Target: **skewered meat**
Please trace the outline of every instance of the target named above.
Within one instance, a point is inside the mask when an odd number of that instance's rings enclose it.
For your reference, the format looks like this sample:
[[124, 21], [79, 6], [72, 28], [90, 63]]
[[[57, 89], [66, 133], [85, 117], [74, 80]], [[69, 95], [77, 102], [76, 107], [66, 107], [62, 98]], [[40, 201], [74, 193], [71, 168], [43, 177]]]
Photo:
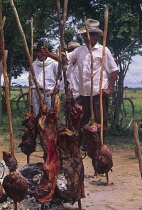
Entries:
[[[65, 202], [69, 202], [73, 203], [80, 200], [80, 199], [85, 197], [84, 190], [84, 168], [82, 158], [80, 154], [79, 156], [78, 146], [78, 142], [79, 140], [77, 131], [79, 127], [80, 121], [81, 118], [83, 113], [82, 111], [82, 107], [78, 105], [73, 97], [72, 91], [68, 86], [65, 101], [66, 124], [66, 128], [60, 130], [59, 133], [59, 139], [58, 144], [59, 148], [60, 166], [60, 172], [65, 178], [67, 180], [66, 187], [61, 190], [62, 189], [57, 190], [60, 195], [60, 199]], [[56, 195], [56, 190], [55, 193]]]
[[61, 166], [60, 171], [65, 174], [64, 175], [67, 181], [67, 189], [63, 190], [62, 193], [64, 196], [64, 201], [67, 202], [71, 202], [73, 203], [85, 197], [84, 190], [84, 168], [81, 155], [79, 155], [78, 150], [78, 137], [74, 132], [69, 130], [66, 128], [62, 130], [60, 134], [59, 145], [59, 150]]
[[92, 160], [94, 168], [97, 172], [99, 174], [106, 174], [107, 182], [107, 184], [109, 184], [108, 173], [111, 169], [112, 170], [113, 165], [112, 156], [111, 152], [110, 151], [106, 145], [102, 145], [100, 149], [97, 151], [97, 155], [94, 159], [96, 160], [94, 161]]
[[107, 181], [107, 185], [109, 182], [108, 177], [108, 173], [111, 169], [113, 165], [112, 159], [112, 155], [110, 151], [107, 147], [106, 145], [102, 145], [101, 141], [100, 140], [99, 134], [100, 130], [99, 131], [100, 125], [98, 124], [96, 124], [95, 121], [93, 125], [85, 125], [83, 128], [84, 135], [84, 139], [83, 144], [85, 149], [86, 148], [88, 155], [92, 160], [92, 164], [94, 168], [95, 172], [95, 175], [100, 174], [106, 174]]
[[53, 90], [52, 94], [51, 95], [52, 99], [51, 102], [51, 106], [54, 110], [56, 113], [56, 119], [58, 120], [59, 119], [60, 111], [60, 105], [61, 107], [60, 99], [59, 95], [60, 87], [59, 81], [58, 81], [56, 86]]
[[35, 192], [36, 196], [36, 200], [41, 204], [43, 204], [51, 201], [54, 194], [55, 189], [57, 181], [60, 164], [59, 162], [59, 158], [57, 144], [57, 125], [59, 114], [59, 106], [58, 108], [59, 102], [59, 86], [57, 85], [54, 90], [52, 96], [52, 100], [51, 107], [48, 111], [46, 106], [44, 104], [40, 109], [40, 111], [38, 117], [38, 127], [40, 138], [40, 142], [43, 148], [44, 152], [44, 162], [41, 181], [39, 186], [37, 187]]
[[34, 152], [36, 147], [36, 140], [38, 133], [38, 129], [36, 127], [37, 122], [36, 119], [32, 113], [26, 113], [26, 116], [24, 120], [23, 121], [22, 125], [25, 126], [24, 135], [22, 137], [22, 143], [19, 144], [19, 146], [24, 154], [28, 156], [30, 156], [30, 154]]
[[101, 144], [101, 142], [99, 136], [99, 132], [100, 124], [98, 124], [94, 122], [92, 125], [90, 125], [88, 124], [83, 127], [83, 146], [86, 150], [88, 155], [92, 160], [96, 154], [97, 150], [100, 148]]
[[78, 105], [73, 96], [72, 90], [68, 87], [68, 88], [65, 100], [65, 109], [66, 117], [68, 121], [68, 129], [73, 130], [77, 130], [79, 129], [80, 121], [83, 115], [83, 111], [81, 106], [79, 105]]
[[7, 152], [3, 152], [3, 159], [5, 162], [10, 171], [9, 175], [5, 176], [3, 182], [3, 187], [8, 196], [15, 202], [13, 203], [21, 202], [24, 198], [25, 200], [28, 190], [28, 184], [26, 179], [19, 175], [16, 171], [16, 170], [18, 166], [17, 161], [13, 155]]

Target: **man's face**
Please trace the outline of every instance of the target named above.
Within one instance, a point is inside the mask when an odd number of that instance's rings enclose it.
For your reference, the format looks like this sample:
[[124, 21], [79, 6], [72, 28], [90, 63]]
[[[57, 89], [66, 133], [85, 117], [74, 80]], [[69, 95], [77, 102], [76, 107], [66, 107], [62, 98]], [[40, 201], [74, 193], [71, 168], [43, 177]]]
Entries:
[[37, 50], [36, 53], [37, 57], [39, 61], [45, 61], [47, 57], [48, 56], [43, 55], [40, 50]]
[[[96, 33], [89, 33], [90, 37], [91, 46], [94, 46], [96, 43], [97, 37], [98, 39], [98, 34]], [[88, 41], [87, 33], [85, 33], [82, 35], [84, 40], [87, 46], [89, 43], [89, 39]]]

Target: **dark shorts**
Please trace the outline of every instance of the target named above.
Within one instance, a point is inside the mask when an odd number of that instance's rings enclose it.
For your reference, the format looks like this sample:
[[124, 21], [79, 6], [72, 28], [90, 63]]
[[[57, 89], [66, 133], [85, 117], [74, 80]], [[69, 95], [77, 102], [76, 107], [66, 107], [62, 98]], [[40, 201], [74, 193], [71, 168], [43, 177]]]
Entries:
[[[80, 126], [81, 128], [85, 125], [88, 124], [91, 116], [90, 101], [90, 96], [81, 96], [83, 95], [79, 96], [76, 100], [78, 104], [82, 106], [83, 110], [83, 116], [81, 120]], [[93, 96], [93, 103], [94, 117], [94, 121], [99, 124], [101, 124], [100, 109], [100, 95], [95, 95], [97, 96]], [[108, 105], [108, 97], [104, 96], [103, 97], [102, 99], [103, 103], [103, 116], [104, 130], [107, 126], [107, 121]]]

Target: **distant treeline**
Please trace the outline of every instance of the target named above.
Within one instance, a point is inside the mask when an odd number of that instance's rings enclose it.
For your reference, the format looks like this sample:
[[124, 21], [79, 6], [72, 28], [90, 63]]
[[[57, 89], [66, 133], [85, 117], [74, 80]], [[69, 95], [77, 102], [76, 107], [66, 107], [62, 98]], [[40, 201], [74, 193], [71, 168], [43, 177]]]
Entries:
[[130, 90], [141, 91], [142, 89], [142, 88], [136, 87], [138, 88], [126, 88], [125, 86], [125, 89]]

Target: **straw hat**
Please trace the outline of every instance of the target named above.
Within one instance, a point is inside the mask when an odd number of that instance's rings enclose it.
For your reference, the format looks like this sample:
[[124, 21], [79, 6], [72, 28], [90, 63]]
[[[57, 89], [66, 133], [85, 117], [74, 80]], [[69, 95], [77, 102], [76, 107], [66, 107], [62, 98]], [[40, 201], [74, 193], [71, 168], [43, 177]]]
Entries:
[[[87, 19], [86, 22], [88, 29], [89, 32], [95, 32], [99, 34], [101, 36], [103, 36], [103, 31], [100, 29], [99, 28], [100, 22], [96, 20], [91, 19]], [[78, 33], [81, 34], [86, 33], [86, 29], [87, 28], [83, 27], [79, 29], [78, 28]]]
[[68, 43], [67, 51], [68, 50], [72, 50], [80, 46], [80, 44], [76, 42], [71, 41], [71, 42]]

